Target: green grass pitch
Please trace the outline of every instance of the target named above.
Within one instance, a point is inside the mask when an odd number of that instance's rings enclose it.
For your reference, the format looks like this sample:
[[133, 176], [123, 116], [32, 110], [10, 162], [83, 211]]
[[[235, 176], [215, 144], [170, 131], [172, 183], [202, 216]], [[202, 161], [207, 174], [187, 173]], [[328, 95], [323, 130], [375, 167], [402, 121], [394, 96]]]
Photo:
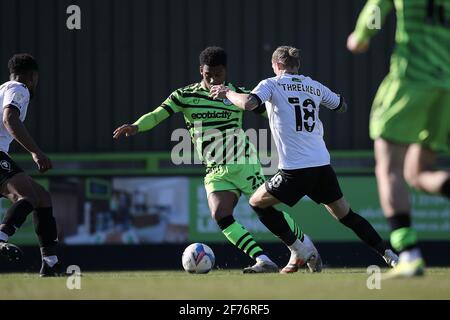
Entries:
[[281, 299], [342, 299], [450, 299], [450, 268], [428, 268], [424, 277], [419, 278], [381, 281], [381, 289], [368, 289], [366, 283], [369, 276], [364, 269], [347, 269], [327, 269], [319, 274], [311, 274], [304, 271], [289, 275], [275, 274], [243, 274], [238, 270], [215, 270], [205, 275], [193, 275], [180, 271], [99, 272], [86, 273], [80, 278], [81, 289], [69, 290], [66, 285], [68, 278], [40, 278], [35, 274], [0, 274], [0, 300], [11, 299], [161, 299], [165, 300], [204, 299], [223, 299], [227, 300], [256, 299], [276, 300]]

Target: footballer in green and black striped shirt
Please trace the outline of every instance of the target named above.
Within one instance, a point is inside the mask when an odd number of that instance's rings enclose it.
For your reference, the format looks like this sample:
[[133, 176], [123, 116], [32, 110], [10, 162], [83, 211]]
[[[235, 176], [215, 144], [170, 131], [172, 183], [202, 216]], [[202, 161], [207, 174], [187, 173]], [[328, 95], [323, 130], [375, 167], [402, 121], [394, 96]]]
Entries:
[[[204, 180], [211, 214], [228, 240], [256, 261], [255, 265], [244, 269], [244, 273], [278, 272], [278, 266], [268, 258], [249, 232], [233, 218], [233, 211], [242, 192], [249, 197], [265, 180], [255, 147], [250, 142], [242, 129], [243, 111], [227, 100], [215, 100], [209, 96], [211, 86], [225, 83], [232, 91], [241, 92], [247, 92], [226, 81], [226, 71], [227, 59], [225, 51], [218, 47], [208, 47], [200, 53], [200, 73], [202, 77], [202, 81], [174, 91], [162, 104], [153, 111], [144, 115], [131, 125], [126, 124], [114, 130], [114, 138], [118, 138], [123, 135], [128, 136], [149, 130], [176, 113], [182, 112], [198, 155], [207, 168], [207, 173]], [[303, 244], [304, 237], [301, 230], [287, 213], [278, 211], [268, 217], [259, 216], [262, 223], [273, 233], [277, 236], [301, 259], [306, 263], [313, 250], [310, 245]], [[265, 113], [265, 106], [263, 105], [255, 110], [261, 114]]]
[[374, 142], [375, 156], [377, 163], [376, 173], [381, 205], [392, 230], [390, 237], [393, 248], [400, 253], [399, 264], [385, 277], [407, 277], [424, 274], [424, 264], [418, 244], [417, 232], [411, 225], [410, 213], [411, 209], [406, 181], [411, 186], [423, 192], [450, 197], [450, 173], [443, 170], [433, 169], [437, 151], [449, 151], [450, 145], [450, 0], [368, 0], [359, 17], [354, 32], [348, 37], [347, 46], [354, 53], [364, 52], [369, 47], [370, 39], [382, 26], [375, 23], [383, 21], [393, 9], [396, 14], [396, 25], [395, 48], [391, 57], [390, 71], [379, 87], [372, 106], [370, 125], [370, 135]]

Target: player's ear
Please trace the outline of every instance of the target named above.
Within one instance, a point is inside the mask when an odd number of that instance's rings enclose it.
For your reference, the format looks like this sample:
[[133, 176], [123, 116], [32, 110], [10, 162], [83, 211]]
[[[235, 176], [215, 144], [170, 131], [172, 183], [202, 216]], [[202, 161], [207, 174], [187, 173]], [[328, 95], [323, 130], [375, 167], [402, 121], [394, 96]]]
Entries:
[[201, 75], [203, 76], [203, 66], [200, 66], [199, 69]]

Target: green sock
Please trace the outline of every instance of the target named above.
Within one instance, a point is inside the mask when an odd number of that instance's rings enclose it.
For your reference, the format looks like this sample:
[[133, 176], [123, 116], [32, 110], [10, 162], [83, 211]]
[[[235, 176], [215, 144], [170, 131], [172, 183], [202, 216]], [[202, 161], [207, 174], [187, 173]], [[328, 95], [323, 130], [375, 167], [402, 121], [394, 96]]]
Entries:
[[282, 210], [284, 218], [288, 224], [290, 229], [295, 235], [298, 239], [302, 240], [303, 238], [303, 232], [293, 219], [291, 217], [289, 214], [283, 211]]
[[229, 226], [225, 229], [222, 232], [228, 240], [241, 250], [248, 255], [253, 259], [262, 254], [263, 250], [257, 244], [250, 233], [241, 225], [235, 221]]
[[390, 239], [391, 244], [394, 249], [398, 252], [404, 251], [404, 250], [408, 248], [413, 247], [417, 244], [417, 234], [415, 230], [413, 228], [409, 227], [404, 227], [395, 230], [391, 232]]

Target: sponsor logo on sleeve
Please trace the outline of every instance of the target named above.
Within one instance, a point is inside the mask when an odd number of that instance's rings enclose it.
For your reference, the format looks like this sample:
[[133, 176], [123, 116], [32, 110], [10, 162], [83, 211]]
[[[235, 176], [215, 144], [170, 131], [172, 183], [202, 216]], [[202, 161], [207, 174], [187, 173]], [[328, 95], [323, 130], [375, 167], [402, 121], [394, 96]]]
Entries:
[[12, 171], [11, 164], [6, 160], [1, 160], [0, 162], [0, 166], [2, 169], [7, 171], [10, 172]]

